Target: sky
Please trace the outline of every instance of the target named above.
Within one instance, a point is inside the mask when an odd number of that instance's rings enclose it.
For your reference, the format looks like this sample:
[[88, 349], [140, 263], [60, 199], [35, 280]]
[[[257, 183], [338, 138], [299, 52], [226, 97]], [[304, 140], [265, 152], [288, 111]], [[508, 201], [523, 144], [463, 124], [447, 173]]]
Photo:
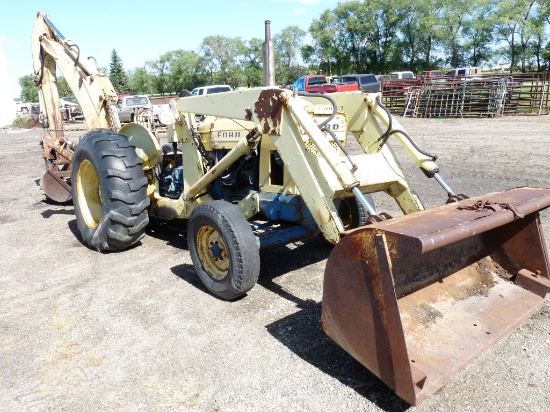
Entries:
[[19, 98], [20, 90], [17, 80], [22, 76], [32, 74], [31, 35], [37, 11], [47, 13], [51, 21], [64, 36], [78, 45], [84, 57], [95, 56], [99, 67], [109, 67], [111, 53], [114, 48], [121, 58], [126, 70], [143, 66], [147, 60], [154, 60], [166, 52], [179, 49], [196, 51], [204, 38], [211, 35], [221, 35], [227, 37], [240, 37], [246, 41], [255, 37], [264, 39], [265, 20], [270, 20], [272, 37], [286, 27], [295, 25], [307, 31], [313, 20], [318, 18], [324, 10], [336, 8], [338, 2], [334, 0], [166, 0], [159, 1], [97, 0], [92, 2], [48, 0], [20, 0], [3, 5], [3, 10], [0, 14], [0, 38], [4, 39], [3, 51], [5, 56], [8, 77], [7, 90], [0, 92]]

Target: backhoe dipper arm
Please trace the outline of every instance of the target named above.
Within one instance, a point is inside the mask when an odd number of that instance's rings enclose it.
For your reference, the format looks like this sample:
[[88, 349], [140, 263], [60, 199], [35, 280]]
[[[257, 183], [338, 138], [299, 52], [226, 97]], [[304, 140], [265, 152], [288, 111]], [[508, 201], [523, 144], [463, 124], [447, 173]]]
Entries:
[[56, 65], [60, 70], [79, 103], [89, 129], [109, 128], [117, 131], [121, 128], [116, 109], [117, 95], [108, 77], [100, 73], [83, 59], [80, 50], [77, 45], [62, 35], [45, 14], [38, 12], [33, 31], [32, 39], [33, 68], [35, 76], [35, 82], [40, 90], [41, 106], [47, 117], [50, 130], [55, 138], [62, 138], [61, 114], [59, 108], [59, 97], [56, 82]]
[[116, 108], [118, 97], [108, 77], [101, 74], [93, 67], [88, 66], [81, 56], [80, 49], [71, 41], [65, 38], [44, 14], [38, 11], [31, 38], [32, 48], [33, 67], [35, 82], [39, 89], [41, 120], [48, 133], [43, 133], [42, 138], [43, 156], [46, 161], [47, 170], [40, 182], [41, 187], [48, 198], [57, 202], [65, 202], [70, 200], [72, 195], [69, 178], [74, 147], [64, 136], [57, 83], [56, 69], [59, 68], [78, 101], [85, 118], [88, 129], [102, 129], [109, 128], [118, 132], [121, 127]]

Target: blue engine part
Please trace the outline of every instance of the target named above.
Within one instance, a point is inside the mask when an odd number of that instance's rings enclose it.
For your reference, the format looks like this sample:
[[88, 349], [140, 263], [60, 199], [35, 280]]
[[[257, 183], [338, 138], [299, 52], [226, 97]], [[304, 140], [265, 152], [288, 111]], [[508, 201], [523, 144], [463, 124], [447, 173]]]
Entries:
[[293, 242], [302, 241], [314, 237], [321, 232], [317, 229], [312, 229], [302, 225], [294, 223], [290, 223], [280, 222], [276, 223], [272, 222], [264, 222], [260, 223], [254, 222], [250, 225], [256, 237], [258, 247], [262, 248], [268, 248], [287, 244]]
[[262, 223], [253, 222], [251, 226], [256, 236], [259, 248], [264, 248], [287, 244], [293, 242], [310, 238], [319, 234], [319, 229], [312, 215], [303, 200], [301, 196], [275, 193], [259, 193], [260, 212], [270, 221]]
[[301, 196], [275, 193], [259, 193], [260, 209], [267, 219], [274, 221], [282, 221], [299, 223], [311, 227], [316, 227], [315, 221]]
[[172, 198], [178, 198], [183, 190], [183, 167], [184, 166], [180, 165], [172, 168], [166, 168], [162, 170], [160, 190], [161, 195]]

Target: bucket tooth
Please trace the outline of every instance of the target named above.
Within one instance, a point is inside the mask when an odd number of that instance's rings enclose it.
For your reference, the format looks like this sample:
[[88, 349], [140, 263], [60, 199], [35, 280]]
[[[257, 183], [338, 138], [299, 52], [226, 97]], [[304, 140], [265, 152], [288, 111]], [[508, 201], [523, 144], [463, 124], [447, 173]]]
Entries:
[[324, 279], [322, 324], [326, 333], [345, 350], [387, 384], [399, 397], [416, 406], [440, 388], [478, 355], [502, 338], [541, 307], [550, 286], [549, 263], [538, 211], [550, 206], [550, 190], [525, 187], [474, 198], [359, 228], [348, 232], [328, 258]]

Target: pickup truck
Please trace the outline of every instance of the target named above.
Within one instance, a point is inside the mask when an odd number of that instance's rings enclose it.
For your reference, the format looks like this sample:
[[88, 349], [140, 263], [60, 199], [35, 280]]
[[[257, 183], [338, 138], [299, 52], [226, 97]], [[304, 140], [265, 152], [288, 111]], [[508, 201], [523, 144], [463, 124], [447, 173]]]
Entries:
[[397, 72], [392, 72], [391, 75], [392, 80], [409, 79], [414, 79], [415, 77], [413, 72], [409, 71], [399, 71]]
[[480, 75], [481, 73], [481, 68], [479, 67], [468, 67], [464, 68], [458, 68], [452, 69], [444, 74], [447, 77], [452, 77], [467, 76]]
[[134, 122], [134, 116], [136, 112], [140, 113], [144, 111], [152, 111], [152, 105], [148, 97], [144, 95], [121, 95], [117, 103], [117, 110], [119, 117], [120, 121], [126, 123], [130, 122]]
[[204, 95], [225, 92], [232, 91], [232, 90], [231, 86], [227, 85], [212, 85], [208, 86], [198, 87], [192, 90], [191, 95], [194, 96], [199, 95]]
[[150, 97], [150, 101], [152, 106], [153, 115], [153, 119], [158, 125], [160, 121], [159, 120], [159, 116], [161, 112], [165, 110], [169, 110], [169, 102], [173, 99], [178, 98], [178, 96], [174, 96], [170, 95], [171, 96]]
[[443, 77], [443, 74], [441, 70], [428, 70], [422, 72], [419, 77], [425, 79], [439, 78]]
[[303, 91], [314, 93], [331, 93], [338, 92], [355, 91], [359, 90], [359, 85], [356, 83], [328, 83], [327, 78], [323, 75], [316, 75], [312, 76], [305, 76], [300, 78], [291, 86], [292, 90]]
[[358, 89], [365, 93], [377, 93], [381, 91], [381, 84], [378, 80], [375, 75], [371, 74], [347, 74], [349, 75], [336, 76], [336, 82], [345, 84], [354, 83], [358, 85]]

